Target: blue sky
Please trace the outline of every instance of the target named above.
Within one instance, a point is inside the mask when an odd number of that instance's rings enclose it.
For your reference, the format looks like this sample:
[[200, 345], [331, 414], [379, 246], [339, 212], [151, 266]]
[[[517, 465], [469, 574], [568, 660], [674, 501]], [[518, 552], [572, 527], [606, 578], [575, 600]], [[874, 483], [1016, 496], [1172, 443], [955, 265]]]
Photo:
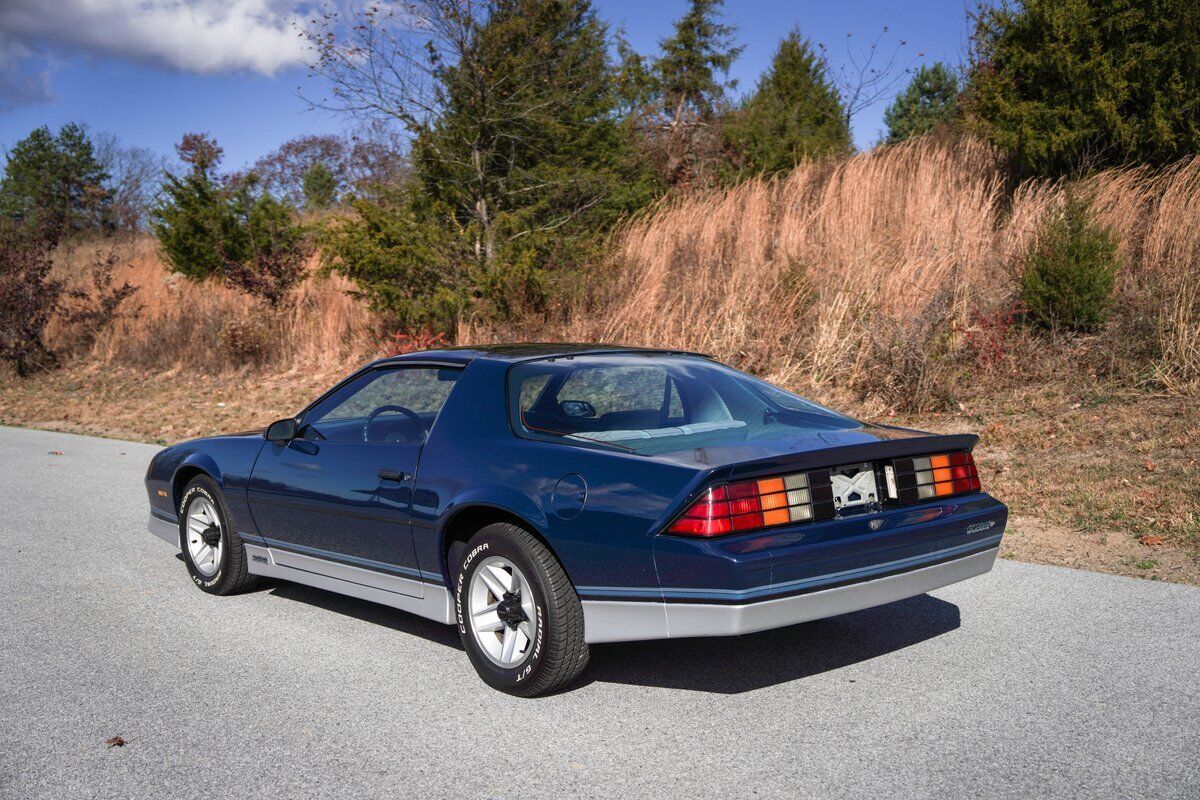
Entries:
[[[87, 0], [65, 0], [53, 7], [36, 0], [2, 0], [0, 11], [0, 148], [9, 147], [36, 126], [81, 121], [95, 131], [113, 133], [123, 141], [169, 155], [182, 133], [199, 130], [213, 134], [226, 150], [226, 167], [242, 167], [290, 138], [307, 133], [338, 132], [352, 127], [350, 121], [308, 108], [296, 90], [309, 82], [303, 67], [298, 67], [287, 20], [300, 4], [286, 0]], [[839, 2], [787, 2], [783, 0], [727, 0], [726, 19], [738, 26], [737, 39], [746, 48], [732, 72], [743, 92], [752, 89], [781, 38], [795, 25], [813, 41], [826, 43], [832, 64], [845, 62], [847, 32], [860, 47], [886, 24], [891, 30], [884, 40], [889, 53], [903, 38], [902, 62], [961, 61], [968, 47], [965, 0], [913, 0], [903, 3], [854, 0]], [[601, 14], [612, 27], [623, 26], [631, 42], [643, 53], [653, 53], [687, 3], [682, 0], [596, 0]], [[856, 145], [866, 148], [879, 138], [885, 101], [863, 111], [853, 124]], [[84, 13], [102, 13], [127, 24], [102, 26], [103, 35], [93, 34]], [[148, 5], [161, 11], [149, 20], [138, 17]], [[203, 28], [195, 28], [197, 18], [209, 20]]]

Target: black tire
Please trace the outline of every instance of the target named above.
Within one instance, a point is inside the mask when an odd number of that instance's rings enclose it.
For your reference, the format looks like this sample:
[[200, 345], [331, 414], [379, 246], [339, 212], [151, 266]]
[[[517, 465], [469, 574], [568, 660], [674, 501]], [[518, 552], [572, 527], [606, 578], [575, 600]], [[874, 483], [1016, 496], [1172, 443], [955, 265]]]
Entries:
[[[243, 543], [231, 522], [232, 517], [217, 484], [207, 476], [202, 475], [194, 478], [187, 484], [180, 503], [179, 512], [180, 543], [185, 563], [192, 581], [204, 592], [217, 595], [229, 595], [248, 590], [255, 582], [255, 577], [248, 572], [247, 556]], [[215, 509], [220, 520], [221, 556], [215, 574], [206, 577], [194, 563], [188, 544], [187, 520], [189, 507], [200, 497], [207, 499]]]
[[[464, 648], [480, 677], [493, 688], [518, 696], [531, 697], [556, 691], [575, 681], [587, 667], [591, 650], [584, 640], [584, 619], [581, 603], [562, 566], [548, 548], [524, 528], [508, 523], [494, 523], [478, 531], [460, 552], [453, 581], [457, 623]], [[475, 571], [489, 556], [501, 556], [520, 569], [531, 587], [538, 618], [535, 638], [523, 661], [509, 670], [491, 660], [464, 621], [469, 616], [467, 594]]]

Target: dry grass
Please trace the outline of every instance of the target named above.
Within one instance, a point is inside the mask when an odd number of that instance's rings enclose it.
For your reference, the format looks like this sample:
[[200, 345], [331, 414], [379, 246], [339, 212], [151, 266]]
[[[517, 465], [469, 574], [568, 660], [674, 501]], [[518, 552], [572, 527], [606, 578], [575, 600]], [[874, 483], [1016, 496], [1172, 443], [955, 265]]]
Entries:
[[[78, 243], [56, 254], [56, 271], [74, 281], [83, 278], [98, 254], [113, 251], [119, 256], [114, 283], [130, 282], [137, 290], [125, 303], [118, 318], [98, 335], [88, 352], [74, 354], [97, 363], [160, 371], [187, 368], [218, 372], [239, 370], [249, 364], [287, 370], [303, 366], [326, 371], [370, 358], [380, 340], [379, 323], [368, 310], [366, 303], [350, 294], [354, 284], [339, 276], [319, 277], [312, 273], [304, 279], [287, 303], [275, 310], [260, 300], [214, 280], [197, 284], [165, 269], [153, 238], [144, 235], [118, 241], [106, 240]], [[47, 332], [47, 344], [56, 349], [70, 333], [60, 324], [52, 324]]]
[[[551, 321], [549, 337], [675, 346], [702, 351], [826, 398], [847, 388], [883, 398], [885, 404], [929, 408], [946, 405], [946, 385], [960, 379], [971, 331], [982, 315], [1013, 303], [1025, 254], [1061, 202], [1064, 190], [1058, 182], [1032, 181], [1010, 188], [997, 153], [980, 143], [919, 142], [871, 151], [845, 160], [804, 165], [785, 178], [747, 182], [726, 191], [682, 198], [627, 226], [615, 239], [612, 258], [613, 281], [601, 298], [579, 306], [562, 327]], [[1152, 339], [1153, 376], [1161, 386], [1180, 394], [1195, 391], [1200, 378], [1200, 165], [1200, 158], [1157, 172], [1144, 169], [1109, 170], [1086, 180], [1080, 188], [1092, 200], [1097, 219], [1118, 234], [1124, 259], [1113, 328], [1097, 349], [1104, 352], [1134, 337]], [[468, 337], [497, 338], [506, 332], [466, 331]], [[1023, 358], [1008, 358], [1010, 368], [1021, 371]]]

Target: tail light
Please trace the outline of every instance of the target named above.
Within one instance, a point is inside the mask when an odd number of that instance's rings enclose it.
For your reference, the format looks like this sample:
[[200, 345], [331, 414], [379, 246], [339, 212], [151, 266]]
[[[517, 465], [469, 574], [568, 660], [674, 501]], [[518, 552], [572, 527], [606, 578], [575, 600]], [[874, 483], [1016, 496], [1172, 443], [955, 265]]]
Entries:
[[916, 502], [920, 500], [979, 491], [981, 487], [973, 457], [970, 452], [960, 451], [919, 457], [895, 459], [893, 465], [897, 499], [902, 503]]
[[[715, 537], [781, 525], [832, 519], [839, 513], [834, 501], [833, 473], [843, 470], [869, 468], [869, 465], [851, 465], [845, 468], [821, 469], [709, 487], [666, 529], [669, 533], [702, 538]], [[977, 492], [981, 487], [971, 452], [954, 452], [876, 462], [876, 476], [882, 468], [887, 489], [884, 507], [910, 504], [925, 500]]]
[[710, 487], [669, 527], [668, 532], [692, 536], [710, 537], [785, 524], [832, 518], [835, 514], [829, 470], [816, 470]]

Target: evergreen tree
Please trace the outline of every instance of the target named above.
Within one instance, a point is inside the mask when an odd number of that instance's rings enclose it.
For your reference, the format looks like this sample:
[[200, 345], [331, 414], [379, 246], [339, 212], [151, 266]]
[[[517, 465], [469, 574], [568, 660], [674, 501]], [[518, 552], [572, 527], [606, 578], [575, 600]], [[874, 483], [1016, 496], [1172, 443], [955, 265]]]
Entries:
[[744, 48], [733, 44], [736, 27], [719, 22], [723, 0], [691, 0], [687, 13], [676, 22], [673, 35], [659, 43], [663, 54], [654, 63], [661, 89], [663, 106], [674, 122], [690, 119], [708, 120], [714, 116], [725, 100], [726, 91], [735, 88], [736, 82], [726, 79], [730, 68]]
[[[607, 32], [589, 0], [486, 0], [468, 5], [455, 0], [415, 0], [402, 12], [374, 7], [318, 24], [309, 37], [318, 54], [316, 69], [331, 84], [336, 104], [352, 114], [373, 113], [401, 123], [414, 135], [411, 159], [416, 190], [354, 206], [359, 219], [332, 221], [326, 265], [341, 270], [362, 271], [336, 254], [353, 250], [362, 259], [372, 231], [386, 236], [387, 259], [377, 252], [362, 263], [383, 265], [411, 245], [411, 259], [434, 258], [427, 266], [446, 274], [437, 286], [453, 285], [460, 296], [459, 314], [503, 314], [542, 302], [549, 275], [561, 265], [579, 264], [599, 246], [603, 232], [623, 214], [641, 207], [657, 194], [655, 180], [637, 151], [631, 128], [622, 118]], [[391, 292], [370, 289], [401, 304], [406, 287]], [[379, 214], [397, 214], [396, 225], [381, 225]], [[352, 241], [336, 246], [339, 227]], [[380, 73], [405, 77], [381, 84]], [[379, 288], [382, 281], [366, 280], [365, 285]]]
[[1013, 152], [1023, 164], [1037, 173], [1059, 175], [1083, 168], [1134, 162], [1162, 164], [1200, 150], [1200, 5], [1191, 0], [1026, 0], [1019, 4], [984, 8], [976, 18], [975, 43], [966, 97], [970, 124], [998, 145]]
[[555, 262], [577, 261], [596, 234], [624, 213], [644, 205], [653, 195], [652, 180], [641, 170], [627, 129], [614, 115], [617, 103], [605, 29], [588, 0], [494, 0], [489, 16], [478, 25], [459, 61], [438, 71], [440, 116], [419, 132], [413, 150], [417, 178], [424, 192], [417, 217], [445, 225], [445, 217], [427, 216], [429, 209], [450, 210], [452, 231], [460, 233], [471, 289], [489, 300], [493, 310], [505, 313], [522, 304], [538, 304], [543, 291], [544, 269]]
[[920, 67], [908, 85], [894, 100], [885, 111], [884, 120], [888, 127], [887, 143], [896, 143], [912, 137], [926, 134], [938, 127], [951, 123], [957, 115], [958, 81], [953, 71], [940, 61], [928, 66]]
[[9, 154], [0, 186], [0, 215], [23, 224], [35, 226], [48, 241], [56, 241], [66, 235], [93, 227], [110, 227], [109, 200], [103, 186], [108, 177], [98, 160], [92, 143], [81, 126], [69, 122], [55, 135], [44, 125], [17, 143]]
[[789, 170], [806, 157], [849, 152], [851, 145], [851, 136], [839, 95], [829, 78], [825, 61], [795, 29], [781, 43], [768, 70], [761, 78], [756, 90], [726, 125], [726, 136], [744, 163], [745, 171], [773, 173]]
[[303, 263], [308, 251], [303, 230], [295, 223], [291, 207], [261, 190], [253, 173], [235, 180], [219, 180], [216, 173], [223, 153], [215, 140], [204, 134], [186, 134], [177, 149], [180, 159], [190, 168], [184, 176], [167, 175], [162, 202], [153, 210], [154, 227], [165, 261], [175, 271], [197, 281], [216, 275], [249, 293], [263, 298], [272, 305], [278, 304], [303, 273]]
[[152, 211], [153, 229], [159, 241], [164, 260], [175, 271], [195, 280], [222, 273], [225, 255], [238, 235], [238, 223], [226, 196], [213, 176], [223, 154], [217, 143], [205, 134], [186, 134], [176, 149], [179, 157], [189, 168], [186, 174], [179, 176], [168, 173], [163, 187], [164, 198]]
[[337, 189], [338, 179], [330, 169], [321, 161], [315, 161], [305, 172], [302, 179], [302, 187], [306, 206], [311, 210], [319, 210], [331, 207], [337, 200]]

